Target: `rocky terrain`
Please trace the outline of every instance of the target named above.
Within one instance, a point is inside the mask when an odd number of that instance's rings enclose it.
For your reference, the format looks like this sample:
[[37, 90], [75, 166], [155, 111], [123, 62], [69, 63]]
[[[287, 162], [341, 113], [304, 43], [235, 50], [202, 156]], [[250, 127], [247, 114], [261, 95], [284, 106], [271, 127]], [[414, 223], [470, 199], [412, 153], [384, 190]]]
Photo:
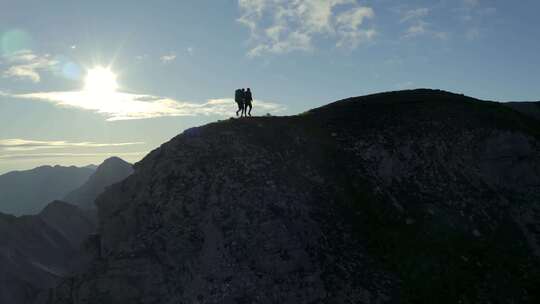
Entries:
[[95, 170], [90, 167], [79, 168], [73, 166], [69, 167], [57, 166], [43, 166], [31, 170], [21, 171], [15, 171], [0, 175], [0, 212], [8, 214], [21, 215], [37, 214], [50, 202], [61, 198], [74, 189], [79, 187], [88, 180]]
[[49, 294], [48, 303], [64, 304], [183, 303], [539, 303], [540, 296], [540, 122], [503, 105], [440, 91], [417, 90], [372, 95], [344, 100], [296, 116], [233, 119], [187, 130], [151, 153], [135, 166], [133, 175], [111, 187], [97, 199], [101, 243], [92, 251], [97, 253], [91, 267], [64, 282]]
[[540, 120], [540, 102], [509, 102], [509, 103], [504, 104], [509, 106], [515, 110], [524, 114], [532, 117], [536, 119]]
[[45, 291], [45, 297], [48, 293], [48, 289], [54, 287], [60, 279], [78, 267], [84, 257], [81, 251], [81, 245], [88, 235], [94, 232], [96, 227], [95, 217], [74, 206], [60, 201], [56, 201], [49, 204], [37, 215], [17, 217], [10, 215], [0, 214], [0, 303], [31, 303], [41, 293]]
[[133, 173], [132, 165], [117, 157], [113, 157], [106, 160], [96, 168], [96, 170], [83, 185], [71, 192], [63, 198], [64, 201], [72, 203], [84, 209], [95, 209], [94, 201], [97, 196], [103, 192], [105, 188], [124, 179], [128, 176]]

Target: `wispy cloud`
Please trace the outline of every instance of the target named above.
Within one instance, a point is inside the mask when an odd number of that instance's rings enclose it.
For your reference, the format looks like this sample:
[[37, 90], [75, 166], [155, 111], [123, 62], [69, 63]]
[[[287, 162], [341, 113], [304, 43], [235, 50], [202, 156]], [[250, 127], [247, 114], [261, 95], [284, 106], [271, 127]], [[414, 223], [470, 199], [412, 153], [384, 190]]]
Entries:
[[176, 59], [177, 55], [173, 53], [169, 53], [171, 54], [164, 55], [160, 57], [160, 61], [163, 63], [168, 63], [174, 61]]
[[476, 40], [480, 38], [489, 31], [483, 24], [487, 22], [491, 23], [493, 18], [497, 13], [497, 9], [490, 5], [494, 5], [492, 1], [471, 0], [462, 0], [460, 6], [454, 9], [458, 19], [463, 23], [464, 27], [463, 32], [459, 35], [470, 41]]
[[418, 8], [409, 10], [402, 12], [401, 20], [399, 21], [404, 22], [412, 20], [417, 20], [426, 16], [429, 14], [430, 10], [429, 8], [421, 7], [423, 8]]
[[55, 141], [30, 140], [24, 139], [16, 138], [14, 139], [0, 139], [0, 150], [7, 151], [31, 151], [47, 149], [81, 148], [92, 148], [115, 147], [122, 147], [129, 146], [145, 144], [142, 142], [108, 143], [84, 142]]
[[423, 21], [419, 21], [414, 24], [410, 25], [405, 32], [404, 37], [406, 38], [410, 38], [415, 37], [426, 34], [427, 30], [426, 27], [427, 27], [427, 23]]
[[26, 160], [52, 159], [57, 158], [64, 160], [67, 158], [77, 158], [100, 157], [107, 157], [116, 156], [124, 158], [133, 157], [141, 157], [147, 154], [149, 152], [106, 152], [102, 153], [42, 153], [20, 154], [14, 154], [0, 155], [0, 161], [19, 160], [25, 159]]
[[356, 7], [345, 12], [337, 16], [336, 24], [338, 36], [340, 37], [336, 45], [339, 47], [347, 47], [353, 49], [358, 47], [362, 42], [371, 40], [376, 34], [375, 29], [359, 30], [360, 26], [363, 24], [365, 19], [374, 18], [374, 13], [373, 9], [366, 7]]
[[41, 82], [41, 77], [40, 73], [44, 71], [49, 71], [54, 69], [59, 62], [53, 59], [49, 54], [42, 55], [38, 55], [29, 50], [24, 50], [15, 53], [12, 55], [7, 57], [4, 63], [7, 67], [6, 71], [3, 72], [4, 77], [25, 80], [29, 80], [35, 83]]
[[400, 15], [400, 23], [406, 24], [407, 26], [401, 38], [405, 38], [409, 39], [424, 36], [435, 38], [442, 40], [446, 40], [449, 36], [448, 32], [442, 31], [434, 30], [429, 22], [425, 21], [431, 12], [430, 8], [423, 7], [414, 9], [406, 10], [397, 10]]
[[497, 14], [497, 9], [494, 7], [485, 5], [484, 3], [479, 0], [463, 0], [460, 6], [454, 10], [458, 13], [459, 19], [464, 22], [479, 22], [483, 19], [491, 16]]
[[[7, 95], [14, 98], [48, 102], [60, 107], [67, 107], [90, 111], [98, 113], [106, 117], [108, 121], [112, 121], [142, 119], [171, 116], [190, 116], [209, 115], [228, 116], [236, 110], [236, 104], [232, 98], [209, 99], [205, 102], [199, 103], [188, 101], [178, 101], [170, 98], [150, 95], [136, 94], [117, 92], [110, 93], [103, 95], [97, 95], [82, 91], [75, 91], [73, 92], [41, 92], [25, 94], [17, 94]], [[255, 111], [260, 113], [277, 112], [284, 111], [284, 107], [276, 103], [255, 100], [253, 103]]]
[[[314, 49], [314, 39], [321, 37], [336, 39], [336, 47], [356, 48], [363, 42], [371, 40], [376, 34], [375, 29], [364, 27], [365, 20], [374, 18], [375, 13], [372, 8], [359, 5], [356, 0], [329, 0], [325, 1], [315, 0], [279, 1], [271, 0], [239, 0], [238, 4], [242, 13], [237, 21], [247, 27], [250, 31], [250, 42], [252, 46], [247, 55], [253, 57], [269, 53], [276, 54], [288, 53], [294, 51], [310, 51]], [[339, 13], [336, 7], [340, 6]]]

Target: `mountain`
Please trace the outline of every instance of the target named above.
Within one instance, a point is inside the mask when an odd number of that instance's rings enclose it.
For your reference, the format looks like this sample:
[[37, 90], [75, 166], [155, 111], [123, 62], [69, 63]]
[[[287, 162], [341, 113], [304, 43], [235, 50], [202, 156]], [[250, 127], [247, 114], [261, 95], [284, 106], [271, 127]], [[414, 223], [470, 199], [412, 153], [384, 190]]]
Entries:
[[0, 303], [31, 303], [41, 293], [47, 293], [46, 290], [55, 286], [59, 279], [67, 275], [82, 260], [80, 248], [83, 241], [90, 233], [95, 232], [96, 224], [95, 219], [75, 206], [60, 201], [56, 201], [49, 204], [37, 215], [17, 217], [10, 215], [0, 214]]
[[66, 194], [82, 185], [95, 171], [91, 168], [86, 168], [55, 166], [43, 166], [31, 170], [21, 171], [15, 171], [0, 175], [0, 212], [16, 215], [22, 215], [35, 214], [45, 207], [47, 203], [65, 196]]
[[91, 169], [95, 171], [98, 167], [97, 165], [91, 164], [84, 167], [87, 168]]
[[63, 282], [52, 293], [48, 303], [122, 304], [127, 303], [540, 303], [540, 122], [500, 104], [441, 91], [415, 90], [379, 94], [347, 99], [295, 116], [233, 119], [187, 130], [152, 152], [136, 165], [133, 175], [109, 188], [97, 199], [102, 255], [86, 270]]
[[540, 120], [540, 102], [510, 102], [505, 104], [509, 106], [512, 108], [517, 111], [534, 118]]
[[113, 157], [104, 161], [89, 178], [88, 181], [78, 188], [74, 190], [64, 197], [64, 201], [72, 203], [84, 209], [95, 209], [94, 202], [97, 196], [103, 192], [105, 188], [124, 179], [133, 173], [132, 165], [117, 157]]

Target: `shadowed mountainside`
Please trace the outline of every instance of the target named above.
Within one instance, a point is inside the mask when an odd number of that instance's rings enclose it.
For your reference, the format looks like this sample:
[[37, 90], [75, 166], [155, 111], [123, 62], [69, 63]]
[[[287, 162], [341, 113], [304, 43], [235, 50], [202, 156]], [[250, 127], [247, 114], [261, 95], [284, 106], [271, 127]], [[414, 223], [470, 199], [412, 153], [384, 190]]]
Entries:
[[48, 202], [61, 198], [74, 189], [82, 185], [95, 171], [90, 167], [79, 168], [73, 166], [69, 167], [57, 166], [43, 166], [31, 170], [21, 171], [15, 171], [0, 175], [0, 212], [16, 215], [21, 215], [36, 214], [45, 207]]
[[[67, 196], [73, 204], [57, 201], [49, 204], [37, 215], [17, 217], [9, 215], [0, 214], [0, 268], [3, 272], [0, 276], [0, 303], [42, 303], [47, 300], [49, 288], [53, 287], [63, 278], [73, 271], [85, 268], [91, 257], [91, 252], [81, 252], [81, 245], [85, 241], [92, 243], [91, 238], [87, 240], [90, 234], [95, 232], [97, 224], [97, 214], [93, 207], [94, 200], [107, 187], [132, 173], [132, 165], [118, 158], [114, 157], [106, 160], [98, 167], [94, 166], [85, 167], [95, 171], [81, 187], [73, 191]], [[55, 180], [50, 180], [49, 184], [54, 184]]]
[[378, 94], [344, 100], [296, 116], [234, 119], [187, 130], [151, 153], [135, 166], [135, 172], [125, 180], [111, 187], [97, 199], [103, 254], [89, 269], [60, 285], [51, 296], [48, 303], [116, 303], [535, 303], [539, 302], [540, 268], [540, 122], [519, 113], [506, 106], [441, 91], [416, 90]]
[[532, 117], [536, 119], [540, 120], [540, 102], [510, 102], [505, 104], [508, 105], [508, 106], [521, 113]]
[[87, 182], [64, 197], [64, 201], [72, 203], [84, 209], [96, 209], [94, 202], [97, 196], [103, 192], [105, 188], [124, 179], [128, 176], [133, 173], [132, 165], [117, 157], [113, 157], [106, 160], [100, 165], [97, 168], [93, 175], [89, 178]]
[[95, 217], [74, 206], [60, 201], [56, 201], [49, 204], [37, 215], [17, 217], [0, 213], [0, 303], [31, 303], [38, 294], [56, 285], [61, 278], [65, 276], [82, 262], [81, 245], [84, 239], [91, 233], [95, 231], [96, 226]]

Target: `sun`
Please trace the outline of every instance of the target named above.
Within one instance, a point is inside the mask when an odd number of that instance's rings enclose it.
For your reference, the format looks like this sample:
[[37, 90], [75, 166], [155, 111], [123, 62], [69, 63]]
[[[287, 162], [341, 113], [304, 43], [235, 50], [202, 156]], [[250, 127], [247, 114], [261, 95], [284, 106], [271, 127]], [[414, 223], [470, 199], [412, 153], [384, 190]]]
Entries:
[[112, 72], [110, 68], [106, 68], [101, 66], [96, 66], [96, 67], [89, 69], [85, 79], [84, 90], [89, 93], [93, 94], [97, 94], [101, 95], [114, 93], [118, 89], [118, 85], [116, 79], [117, 78], [116, 74]]

